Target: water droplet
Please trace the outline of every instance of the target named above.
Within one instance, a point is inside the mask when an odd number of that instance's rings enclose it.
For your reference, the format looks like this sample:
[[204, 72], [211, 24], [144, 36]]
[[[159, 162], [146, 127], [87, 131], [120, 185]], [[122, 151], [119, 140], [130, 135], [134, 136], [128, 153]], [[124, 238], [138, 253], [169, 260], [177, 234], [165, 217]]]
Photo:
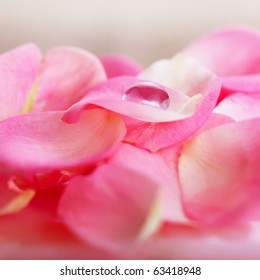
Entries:
[[124, 94], [122, 98], [122, 99], [127, 101], [134, 102], [166, 110], [169, 106], [170, 102], [169, 96], [165, 89], [161, 86], [159, 84], [152, 82], [149, 81], [145, 82], [141, 82], [127, 89]]

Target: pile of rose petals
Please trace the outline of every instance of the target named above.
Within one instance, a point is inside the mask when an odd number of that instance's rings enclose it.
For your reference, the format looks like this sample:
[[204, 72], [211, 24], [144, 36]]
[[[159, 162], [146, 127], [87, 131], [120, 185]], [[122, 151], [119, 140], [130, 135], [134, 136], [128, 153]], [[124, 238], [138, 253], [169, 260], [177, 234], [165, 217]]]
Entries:
[[60, 47], [52, 49], [43, 56], [37, 46], [30, 44], [19, 47], [0, 56], [0, 259], [260, 259], [260, 32], [249, 28], [231, 28], [209, 34], [197, 40], [172, 58], [157, 61], [145, 69], [133, 60], [123, 56], [113, 55], [99, 57], [76, 47]]

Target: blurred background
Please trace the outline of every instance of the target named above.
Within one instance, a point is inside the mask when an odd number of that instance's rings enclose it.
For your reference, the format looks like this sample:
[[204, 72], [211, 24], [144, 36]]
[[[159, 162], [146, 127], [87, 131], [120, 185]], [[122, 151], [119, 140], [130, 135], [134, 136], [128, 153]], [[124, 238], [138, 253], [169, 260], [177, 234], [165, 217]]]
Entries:
[[223, 1], [207, 0], [86, 0], [0, 0], [0, 51], [3, 52], [18, 45], [33, 41], [44, 51], [51, 47], [58, 45], [75, 45], [86, 49], [98, 54], [116, 52], [128, 54], [146, 65], [159, 58], [170, 57], [199, 35], [221, 27], [237, 25], [250, 25], [260, 30], [260, 0], [227, 0]]

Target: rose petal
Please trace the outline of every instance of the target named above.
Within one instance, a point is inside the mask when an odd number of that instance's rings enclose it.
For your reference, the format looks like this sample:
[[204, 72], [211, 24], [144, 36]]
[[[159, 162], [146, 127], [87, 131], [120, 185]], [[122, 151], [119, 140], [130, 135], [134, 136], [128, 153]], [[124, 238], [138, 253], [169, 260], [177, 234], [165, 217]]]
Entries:
[[259, 94], [260, 92], [260, 75], [258, 74], [253, 75], [252, 73], [252, 75], [232, 76], [222, 78], [223, 85], [219, 99], [220, 103], [224, 98], [233, 94], [239, 93], [254, 94]]
[[[196, 109], [196, 106], [202, 95], [197, 95], [192, 98], [189, 98], [176, 91], [163, 87], [155, 83], [147, 81], [142, 81], [134, 77], [129, 77], [119, 77], [111, 79], [92, 90], [80, 101], [74, 105], [65, 113], [64, 118], [67, 122], [73, 122], [88, 105], [97, 105], [129, 117], [150, 122], [165, 122], [187, 118], [193, 114]], [[164, 93], [165, 97], [169, 97], [169, 108], [161, 108], [160, 103], [149, 99], [151, 95], [156, 97], [157, 92]], [[140, 96], [135, 97], [130, 100], [126, 97], [126, 93], [132, 90], [140, 91]], [[147, 95], [143, 95], [142, 88], [146, 91]], [[152, 94], [149, 96], [149, 92]]]
[[223, 88], [230, 93], [238, 92], [249, 93], [260, 93], [260, 75], [255, 75], [233, 76], [223, 78]]
[[260, 93], [260, 75], [256, 74], [254, 75], [237, 76], [231, 77], [225, 77], [222, 79], [223, 83], [219, 100], [220, 102], [226, 97], [230, 95], [235, 94], [240, 92], [248, 94], [256, 94]]
[[[113, 155], [110, 161], [111, 163], [126, 167], [128, 169], [133, 170], [142, 174], [150, 178], [154, 181], [158, 183], [160, 194], [160, 198], [162, 210], [161, 217], [166, 221], [174, 222], [179, 223], [186, 223], [187, 219], [183, 211], [181, 203], [180, 192], [177, 172], [176, 168], [172, 168], [165, 162], [164, 158], [161, 154], [157, 153], [151, 153], [143, 149], [138, 148], [131, 145], [126, 144], [122, 144]], [[171, 159], [173, 162], [173, 156], [177, 157], [177, 151], [173, 151], [171, 155]], [[173, 154], [176, 152], [176, 155]]]
[[258, 169], [260, 162], [260, 144], [259, 140], [260, 134], [260, 119], [252, 119], [236, 123], [230, 123], [205, 131], [190, 141], [185, 145], [179, 160], [179, 169], [180, 181], [182, 188], [184, 205], [186, 212], [191, 218], [199, 222], [214, 225], [222, 224], [229, 225], [246, 221], [255, 218], [259, 213], [259, 208], [260, 190], [259, 186], [260, 180]]
[[194, 115], [186, 119], [182, 120], [165, 123], [155, 123], [127, 122], [127, 135], [125, 141], [136, 145], [154, 152], [181, 143], [199, 130], [209, 117], [213, 110], [217, 99], [219, 90], [217, 84], [216, 87], [209, 90], [209, 93], [205, 95], [205, 98], [198, 104], [196, 112]]
[[40, 73], [38, 78], [37, 89], [37, 95], [34, 107], [34, 111], [59, 110], [65, 110], [84, 96], [87, 90], [106, 80], [106, 75], [100, 61], [94, 55], [79, 48], [71, 47], [61, 47], [52, 49], [45, 55]]
[[99, 247], [114, 251], [120, 250], [134, 243], [152, 233], [158, 226], [158, 218], [149, 225], [146, 223], [151, 219], [150, 215], [157, 200], [157, 184], [141, 174], [131, 171], [115, 165], [107, 165], [99, 168], [90, 177], [80, 177], [70, 182], [61, 199], [59, 209], [59, 213], [69, 227], [83, 239], [96, 245]]
[[19, 114], [22, 112], [24, 104], [29, 93], [32, 87], [40, 66], [41, 54], [38, 48], [33, 44], [28, 44], [15, 49], [1, 55], [0, 60], [0, 120], [7, 118], [11, 116]]
[[55, 112], [33, 113], [10, 118], [0, 123], [0, 160], [2, 168], [1, 173], [31, 176], [38, 173], [47, 172], [63, 169], [75, 169], [80, 166], [84, 165], [85, 167], [91, 164], [93, 165], [97, 160], [105, 157], [122, 139], [125, 133], [125, 128], [122, 120], [118, 115], [102, 109], [94, 109], [83, 112], [78, 122], [72, 125], [64, 123], [60, 120], [64, 112]]
[[233, 94], [229, 96], [222, 100], [219, 104], [214, 110], [214, 112], [220, 113], [230, 117], [237, 121], [259, 117], [260, 117], [260, 94], [250, 94], [236, 93], [238, 94]]
[[255, 74], [260, 72], [260, 33], [256, 30], [248, 28], [231, 28], [217, 31], [204, 36], [193, 43], [185, 49], [185, 53], [197, 59], [219, 76], [231, 76]]
[[128, 76], [135, 76], [139, 74], [141, 72], [142, 68], [140, 64], [136, 61], [133, 59], [123, 55], [109, 54], [105, 55], [99, 56], [99, 60], [100, 59], [102, 63], [108, 78], [112, 78], [114, 77], [127, 75]]

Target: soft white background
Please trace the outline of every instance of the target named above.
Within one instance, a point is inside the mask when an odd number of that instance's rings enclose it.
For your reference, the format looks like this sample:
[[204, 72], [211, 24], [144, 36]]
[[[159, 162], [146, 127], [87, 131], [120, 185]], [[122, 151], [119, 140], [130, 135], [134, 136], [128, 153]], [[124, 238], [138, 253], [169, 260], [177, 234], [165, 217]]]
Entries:
[[260, 29], [260, 0], [225, 0], [220, 1], [210, 0], [121, 0], [0, 0], [0, 51], [2, 52], [21, 44], [32, 41], [38, 44], [43, 51], [55, 45], [76, 45], [87, 49], [96, 53], [113, 52], [125, 53], [134, 57], [143, 63], [147, 64], [158, 58], [171, 56], [200, 34], [225, 26], [236, 25], [251, 25]]

